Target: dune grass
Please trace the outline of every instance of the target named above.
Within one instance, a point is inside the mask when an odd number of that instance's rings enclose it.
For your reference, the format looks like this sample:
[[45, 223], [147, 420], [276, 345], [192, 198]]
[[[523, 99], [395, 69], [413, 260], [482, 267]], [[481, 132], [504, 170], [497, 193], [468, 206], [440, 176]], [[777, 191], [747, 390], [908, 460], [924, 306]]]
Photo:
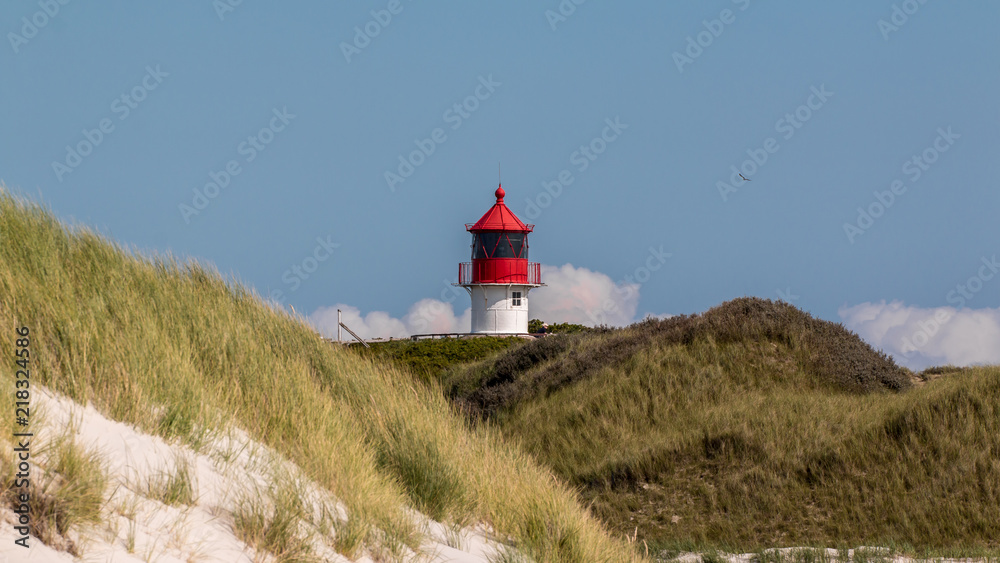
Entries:
[[918, 376], [900, 368], [841, 327], [813, 319], [787, 305], [756, 300], [736, 300], [698, 318], [644, 323], [623, 330], [548, 338], [445, 373], [445, 391], [465, 407], [474, 419], [487, 419], [578, 490], [595, 513], [615, 531], [645, 539], [654, 550], [752, 552], [771, 547], [880, 545], [897, 547], [909, 553], [1000, 553], [1000, 367], [982, 367]]
[[312, 556], [310, 531], [305, 524], [308, 519], [306, 500], [301, 497], [302, 491], [292, 479], [278, 475], [276, 486], [263, 490], [245, 491], [237, 501], [237, 506], [233, 513], [233, 527], [237, 537], [257, 551], [256, 561], [265, 561], [269, 553], [277, 563], [312, 563], [319, 560]]
[[170, 506], [184, 505], [191, 506], [196, 502], [196, 487], [189, 462], [180, 455], [175, 457], [173, 468], [156, 474], [150, 477], [147, 483], [146, 497], [163, 503]]
[[[74, 555], [80, 555], [79, 549], [69, 532], [99, 522], [107, 491], [107, 477], [103, 461], [98, 452], [86, 449], [74, 441], [69, 433], [52, 436], [46, 431], [44, 441], [38, 433], [38, 426], [34, 424], [31, 430], [37, 434], [29, 447], [32, 465], [27, 478], [17, 479], [13, 451], [6, 446], [0, 454], [0, 501], [12, 507], [22, 504], [17, 496], [27, 491], [31, 533], [44, 542]], [[14, 486], [25, 481], [29, 484], [27, 488]]]
[[[232, 284], [206, 266], [165, 257], [140, 256], [84, 228], [66, 228], [46, 209], [0, 192], [0, 328], [8, 333], [6, 346], [12, 351], [14, 326], [27, 326], [31, 329], [32, 381], [84, 403], [89, 402], [107, 416], [197, 448], [227, 426], [237, 426], [297, 464], [309, 478], [331, 491], [347, 507], [350, 540], [343, 546], [373, 552], [401, 544], [417, 550], [422, 536], [404, 507], [412, 506], [444, 521], [484, 523], [538, 561], [627, 561], [639, 559], [625, 542], [611, 538], [579, 504], [571, 491], [490, 428], [470, 430], [442, 396], [391, 365], [360, 358], [322, 341], [302, 320], [269, 307], [245, 287]], [[5, 369], [1, 385], [13, 385]]]

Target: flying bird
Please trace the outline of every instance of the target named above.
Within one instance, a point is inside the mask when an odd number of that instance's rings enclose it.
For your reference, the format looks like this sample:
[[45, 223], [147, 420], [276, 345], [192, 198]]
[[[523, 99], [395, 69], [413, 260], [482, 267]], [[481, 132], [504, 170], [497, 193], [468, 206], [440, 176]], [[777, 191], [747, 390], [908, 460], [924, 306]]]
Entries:
[[738, 173], [741, 178], [745, 181], [752, 181], [742, 175], [741, 173]]

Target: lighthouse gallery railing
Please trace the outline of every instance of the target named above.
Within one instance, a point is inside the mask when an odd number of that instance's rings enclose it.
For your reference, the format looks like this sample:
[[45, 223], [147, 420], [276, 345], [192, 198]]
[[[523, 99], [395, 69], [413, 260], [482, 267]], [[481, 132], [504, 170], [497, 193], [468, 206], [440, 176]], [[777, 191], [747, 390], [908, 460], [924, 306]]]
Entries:
[[[533, 262], [523, 262], [517, 259], [505, 260], [493, 259], [473, 262], [463, 262], [459, 264], [459, 285], [482, 283], [519, 284], [537, 285], [541, 284], [540, 264]], [[501, 263], [506, 263], [509, 269], [496, 267]], [[526, 266], [526, 271], [519, 268], [522, 263]]]

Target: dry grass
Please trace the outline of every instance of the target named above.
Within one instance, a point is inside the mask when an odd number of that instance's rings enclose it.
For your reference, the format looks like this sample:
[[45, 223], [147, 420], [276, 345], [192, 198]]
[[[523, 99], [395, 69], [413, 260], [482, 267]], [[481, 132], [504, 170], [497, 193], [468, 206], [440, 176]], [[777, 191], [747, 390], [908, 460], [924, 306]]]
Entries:
[[[322, 341], [302, 320], [268, 307], [248, 289], [225, 281], [208, 267], [167, 257], [140, 257], [83, 228], [66, 229], [47, 210], [0, 192], [0, 327], [28, 326], [31, 330], [32, 380], [83, 403], [90, 401], [105, 415], [169, 439], [177, 439], [197, 449], [217, 429], [235, 425], [296, 463], [308, 477], [332, 492], [348, 509], [350, 529], [335, 540], [345, 551], [374, 550], [401, 545], [417, 549], [422, 536], [404, 507], [415, 506], [447, 521], [487, 523], [538, 561], [626, 561], [634, 558], [627, 544], [609, 537], [570, 491], [499, 435], [487, 430], [469, 431], [442, 395], [414, 382], [408, 372], [347, 353]], [[7, 373], [0, 382], [6, 389], [11, 384]]]
[[509, 408], [539, 395], [549, 394], [567, 385], [593, 377], [602, 371], [630, 365], [651, 349], [674, 345], [690, 346], [709, 343], [715, 346], [706, 353], [757, 343], [768, 343], [781, 349], [777, 356], [802, 372], [802, 384], [862, 393], [878, 390], [903, 390], [910, 386], [909, 373], [894, 364], [888, 356], [875, 350], [841, 325], [818, 319], [786, 303], [756, 298], [741, 298], [723, 304], [700, 315], [680, 316], [659, 320], [651, 318], [622, 330], [603, 329], [569, 335], [554, 335], [512, 348], [470, 369], [453, 370], [443, 377], [449, 395], [474, 414], [484, 418], [494, 417]]
[[620, 331], [552, 337], [446, 373], [446, 391], [478, 418], [488, 419], [566, 481], [577, 486], [594, 513], [622, 535], [646, 539], [656, 549], [755, 551], [765, 547], [815, 545], [894, 545], [911, 552], [1000, 553], [1000, 368], [937, 369], [913, 376], [836, 324], [820, 322], [789, 306], [756, 299], [738, 299], [696, 317], [647, 322]]

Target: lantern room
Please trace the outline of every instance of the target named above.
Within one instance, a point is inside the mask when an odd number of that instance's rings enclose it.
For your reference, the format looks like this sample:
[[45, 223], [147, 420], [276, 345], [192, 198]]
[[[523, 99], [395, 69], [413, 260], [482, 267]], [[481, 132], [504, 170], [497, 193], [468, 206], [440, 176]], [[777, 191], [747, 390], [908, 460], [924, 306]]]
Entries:
[[523, 224], [504, 203], [505, 192], [501, 185], [495, 192], [496, 202], [475, 224], [466, 224], [466, 230], [472, 234], [471, 261], [460, 263], [458, 284], [466, 288], [472, 299], [472, 332], [492, 334], [527, 334], [528, 306], [527, 294], [530, 289], [543, 285], [540, 280], [540, 265], [528, 261], [528, 235], [535, 226]]

